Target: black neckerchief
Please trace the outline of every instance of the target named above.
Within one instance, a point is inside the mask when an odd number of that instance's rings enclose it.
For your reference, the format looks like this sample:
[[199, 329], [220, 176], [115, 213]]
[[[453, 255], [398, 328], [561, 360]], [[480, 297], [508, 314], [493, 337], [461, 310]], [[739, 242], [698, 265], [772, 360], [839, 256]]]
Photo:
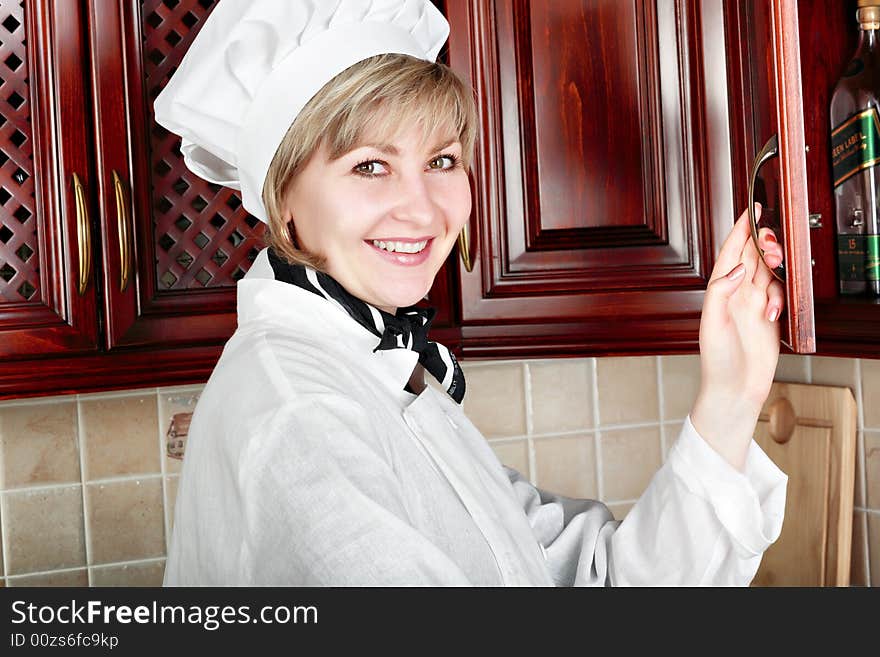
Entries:
[[276, 280], [295, 285], [339, 305], [357, 322], [381, 339], [373, 351], [398, 348], [409, 349], [418, 353], [420, 364], [445, 387], [447, 392], [457, 403], [461, 403], [465, 392], [465, 381], [463, 372], [454, 355], [444, 346], [429, 340], [427, 335], [436, 312], [433, 308], [421, 308], [414, 306], [400, 308], [394, 316], [375, 307], [352, 295], [328, 274], [303, 265], [291, 265], [269, 248], [268, 255]]

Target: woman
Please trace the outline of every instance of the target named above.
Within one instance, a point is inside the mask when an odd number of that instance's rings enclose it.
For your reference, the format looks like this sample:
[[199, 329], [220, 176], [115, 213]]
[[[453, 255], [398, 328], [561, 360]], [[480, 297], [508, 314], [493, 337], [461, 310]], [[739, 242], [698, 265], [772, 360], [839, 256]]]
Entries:
[[[452, 353], [426, 339], [431, 314], [410, 307], [425, 296], [472, 209], [467, 175], [477, 126], [473, 99], [464, 84], [446, 67], [433, 62], [449, 31], [443, 17], [425, 0], [323, 3], [261, 1], [240, 3], [220, 2], [156, 104], [156, 120], [182, 136], [187, 166], [209, 180], [241, 189], [245, 208], [268, 224], [267, 244], [238, 288], [238, 325], [202, 394], [191, 424], [166, 569], [165, 584], [338, 585], [531, 585], [748, 584], [782, 524], [786, 478], [750, 438], [775, 372], [782, 293], [749, 241], [747, 219], [741, 217], [723, 247], [707, 290], [700, 334], [702, 377], [699, 396], [669, 457], [622, 523], [598, 501], [568, 499], [537, 490], [513, 470], [504, 468], [460, 407], [465, 381]], [[781, 258], [778, 245], [766, 244], [772, 257]], [[425, 369], [437, 385], [425, 386]]]

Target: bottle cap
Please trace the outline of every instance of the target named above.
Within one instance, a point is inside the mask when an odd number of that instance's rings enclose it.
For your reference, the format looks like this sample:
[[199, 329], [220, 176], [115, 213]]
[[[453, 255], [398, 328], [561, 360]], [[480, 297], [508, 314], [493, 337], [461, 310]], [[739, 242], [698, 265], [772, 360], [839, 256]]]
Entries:
[[880, 7], [880, 0], [857, 0], [857, 8], [876, 7]]

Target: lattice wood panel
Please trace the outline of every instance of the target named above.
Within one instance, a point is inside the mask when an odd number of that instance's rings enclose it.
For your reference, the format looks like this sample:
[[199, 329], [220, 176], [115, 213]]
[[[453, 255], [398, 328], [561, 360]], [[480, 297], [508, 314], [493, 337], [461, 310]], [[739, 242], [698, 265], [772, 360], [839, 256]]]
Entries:
[[242, 208], [239, 192], [206, 182], [186, 169], [180, 149], [180, 138], [153, 122], [152, 102], [173, 74], [196, 34], [216, 3], [212, 0], [142, 0], [144, 70], [151, 125], [151, 161], [153, 180], [153, 221], [158, 289], [163, 290], [231, 286], [244, 275], [262, 246], [263, 224]]
[[33, 175], [34, 169], [32, 148], [24, 8], [24, 0], [0, 0], [0, 302], [40, 301], [39, 268]]

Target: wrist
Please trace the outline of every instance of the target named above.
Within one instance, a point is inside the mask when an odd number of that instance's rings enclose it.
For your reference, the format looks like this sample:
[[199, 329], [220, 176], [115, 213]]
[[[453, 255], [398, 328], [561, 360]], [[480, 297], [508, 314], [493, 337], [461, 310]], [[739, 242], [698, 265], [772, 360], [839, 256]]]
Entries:
[[690, 415], [690, 419], [696, 431], [714, 450], [720, 454], [734, 467], [743, 472], [749, 447], [762, 406], [748, 399], [718, 390], [700, 390]]

